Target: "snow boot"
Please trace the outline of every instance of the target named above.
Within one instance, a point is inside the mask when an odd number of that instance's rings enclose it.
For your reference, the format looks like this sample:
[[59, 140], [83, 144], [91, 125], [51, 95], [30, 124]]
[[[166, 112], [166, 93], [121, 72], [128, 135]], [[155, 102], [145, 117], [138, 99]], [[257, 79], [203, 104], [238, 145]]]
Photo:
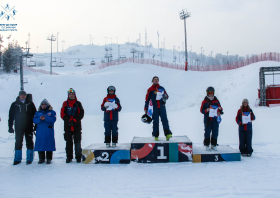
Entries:
[[112, 136], [112, 143], [118, 143], [118, 136]]
[[112, 143], [112, 147], [116, 147], [116, 143]]
[[46, 162], [45, 161], [44, 159], [40, 159], [38, 162], [38, 164], [42, 164]]
[[51, 164], [51, 161], [53, 160], [48, 159], [47, 160], [46, 164]]
[[252, 154], [247, 154], [247, 157], [251, 157]]
[[168, 134], [167, 136], [166, 134], [166, 139], [168, 142], [171, 137], [172, 139], [172, 134]]
[[247, 154], [241, 154], [242, 157], [247, 157]]
[[14, 162], [13, 165], [17, 165], [17, 164], [21, 163], [22, 157], [22, 150], [15, 150]]
[[215, 145], [216, 146], [212, 145], [211, 144], [211, 149], [215, 151], [217, 151], [217, 146]]
[[33, 150], [29, 149], [26, 151], [26, 164], [31, 164], [33, 160], [34, 156]]
[[82, 162], [81, 161], [81, 158], [77, 158], [76, 161], [78, 163]]
[[206, 151], [210, 151], [210, 149], [209, 145], [205, 145], [206, 149]]
[[106, 148], [109, 148], [110, 147], [110, 143], [106, 143]]
[[72, 162], [72, 159], [68, 158], [66, 159], [66, 163], [68, 163]]
[[158, 137], [155, 137], [155, 141], [159, 141]]

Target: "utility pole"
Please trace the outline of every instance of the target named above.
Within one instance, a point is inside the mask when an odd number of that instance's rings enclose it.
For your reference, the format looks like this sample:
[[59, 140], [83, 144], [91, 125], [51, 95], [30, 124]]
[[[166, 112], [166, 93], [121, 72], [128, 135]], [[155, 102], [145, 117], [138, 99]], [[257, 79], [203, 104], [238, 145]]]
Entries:
[[163, 58], [164, 56], [165, 44], [165, 37], [164, 40], [164, 45], [163, 49], [164, 47], [163, 54]]
[[187, 10], [182, 10], [179, 14], [181, 20], [184, 20], [185, 36], [185, 71], [188, 71], [188, 61], [187, 46], [187, 39], [186, 24], [186, 19], [190, 17], [191, 16], [190, 12], [187, 12]]
[[65, 41], [61, 41], [62, 43], [62, 53], [64, 50]]
[[50, 69], [50, 75], [52, 75], [52, 41], [56, 41], [55, 35], [54, 37], [52, 33], [51, 37], [48, 37], [47, 40], [51, 41], [51, 56]]
[[228, 55], [229, 51], [227, 51], [227, 64], [229, 64], [229, 62]]
[[28, 41], [28, 51], [30, 47], [30, 33], [28, 33], [28, 38], [29, 36]]
[[202, 62], [202, 51], [203, 47], [201, 47], [201, 59], [200, 63], [201, 61], [201, 67], [203, 65]]
[[180, 46], [178, 46], [179, 59], [179, 63], [180, 61]]
[[58, 38], [59, 32], [57, 32], [57, 54], [58, 52]]
[[158, 38], [158, 50], [159, 48], [159, 32], [157, 30]]

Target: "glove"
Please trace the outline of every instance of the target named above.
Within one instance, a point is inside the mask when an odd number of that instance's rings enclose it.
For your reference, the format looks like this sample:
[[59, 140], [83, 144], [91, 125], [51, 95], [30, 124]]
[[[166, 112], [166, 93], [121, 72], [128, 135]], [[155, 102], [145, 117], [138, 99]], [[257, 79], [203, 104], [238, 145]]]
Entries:
[[9, 128], [8, 132], [10, 133], [14, 133], [14, 129], [12, 128], [13, 127]]
[[165, 102], [166, 102], [168, 98], [167, 95], [168, 94], [163, 94], [162, 97], [162, 101]]
[[72, 119], [69, 123], [70, 126], [75, 126], [76, 124]]

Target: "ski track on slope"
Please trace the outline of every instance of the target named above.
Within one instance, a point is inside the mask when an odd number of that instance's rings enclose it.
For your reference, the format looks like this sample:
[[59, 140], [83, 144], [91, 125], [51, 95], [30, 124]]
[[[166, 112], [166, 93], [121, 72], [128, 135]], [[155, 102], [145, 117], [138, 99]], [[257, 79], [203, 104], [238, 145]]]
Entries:
[[[279, 107], [270, 108], [254, 106], [259, 85], [258, 79], [259, 66], [279, 66], [277, 62], [260, 62], [237, 70], [214, 72], [187, 72], [148, 65], [133, 64], [129, 63], [104, 69], [90, 75], [69, 75], [51, 76], [25, 71], [24, 77], [28, 77], [28, 83], [24, 85], [27, 92], [33, 94], [34, 102], [37, 108], [43, 98], [47, 98], [57, 113], [57, 121], [55, 125], [55, 133], [57, 150], [54, 154], [53, 165], [38, 165], [38, 156], [36, 152], [33, 165], [25, 166], [25, 141], [23, 145], [23, 159], [22, 164], [13, 167], [14, 136], [8, 133], [8, 113], [10, 105], [16, 98], [19, 88], [19, 76], [14, 74], [0, 75], [0, 88], [5, 95], [1, 99], [2, 105], [0, 109], [1, 124], [0, 139], [0, 197], [87, 197], [172, 197], [182, 197], [187, 195], [197, 197], [205, 196], [210, 197], [278, 197], [280, 190], [279, 186], [280, 174], [278, 166], [280, 159], [279, 151], [280, 147], [278, 128]], [[203, 116], [199, 111], [201, 103], [205, 95], [205, 91], [208, 86], [215, 86], [216, 94], [224, 109], [223, 121], [220, 126], [218, 143], [222, 145], [229, 145], [238, 150], [238, 128], [235, 122], [235, 116], [243, 98], [248, 98], [251, 106], [256, 116], [256, 120], [253, 124], [253, 146], [254, 152], [252, 158], [242, 158], [242, 162], [200, 163], [138, 164], [133, 162], [129, 165], [105, 165], [65, 164], [65, 142], [63, 138], [63, 122], [59, 116], [62, 103], [67, 97], [67, 89], [73, 87], [77, 93], [77, 97], [82, 103], [85, 109], [85, 117], [82, 122], [83, 126], [83, 135], [82, 144], [83, 148], [92, 143], [100, 143], [104, 141], [103, 112], [99, 109], [103, 99], [106, 95], [106, 90], [109, 85], [114, 85], [117, 89], [116, 94], [120, 99], [123, 109], [120, 113], [119, 130], [119, 143], [129, 143], [134, 136], [151, 137], [152, 125], [143, 124], [140, 119], [143, 113], [145, 94], [151, 84], [151, 80], [154, 75], [159, 76], [161, 85], [166, 88], [170, 98], [167, 102], [167, 111], [171, 129], [174, 135], [186, 135], [197, 145], [202, 145], [203, 137]], [[160, 128], [161, 137], [164, 133]], [[266, 81], [271, 84], [271, 78]]]

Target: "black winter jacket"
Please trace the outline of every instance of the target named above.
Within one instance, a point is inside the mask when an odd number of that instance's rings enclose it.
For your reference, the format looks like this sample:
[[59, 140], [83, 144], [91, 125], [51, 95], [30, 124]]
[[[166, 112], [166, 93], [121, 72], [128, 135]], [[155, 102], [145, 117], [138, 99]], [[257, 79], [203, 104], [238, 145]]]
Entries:
[[33, 118], [36, 112], [36, 108], [33, 102], [27, 99], [26, 99], [24, 103], [20, 102], [19, 97], [17, 97], [16, 101], [12, 103], [9, 112], [9, 118], [8, 122], [9, 128], [12, 128], [15, 120], [15, 131], [28, 130], [32, 131], [33, 129]]

